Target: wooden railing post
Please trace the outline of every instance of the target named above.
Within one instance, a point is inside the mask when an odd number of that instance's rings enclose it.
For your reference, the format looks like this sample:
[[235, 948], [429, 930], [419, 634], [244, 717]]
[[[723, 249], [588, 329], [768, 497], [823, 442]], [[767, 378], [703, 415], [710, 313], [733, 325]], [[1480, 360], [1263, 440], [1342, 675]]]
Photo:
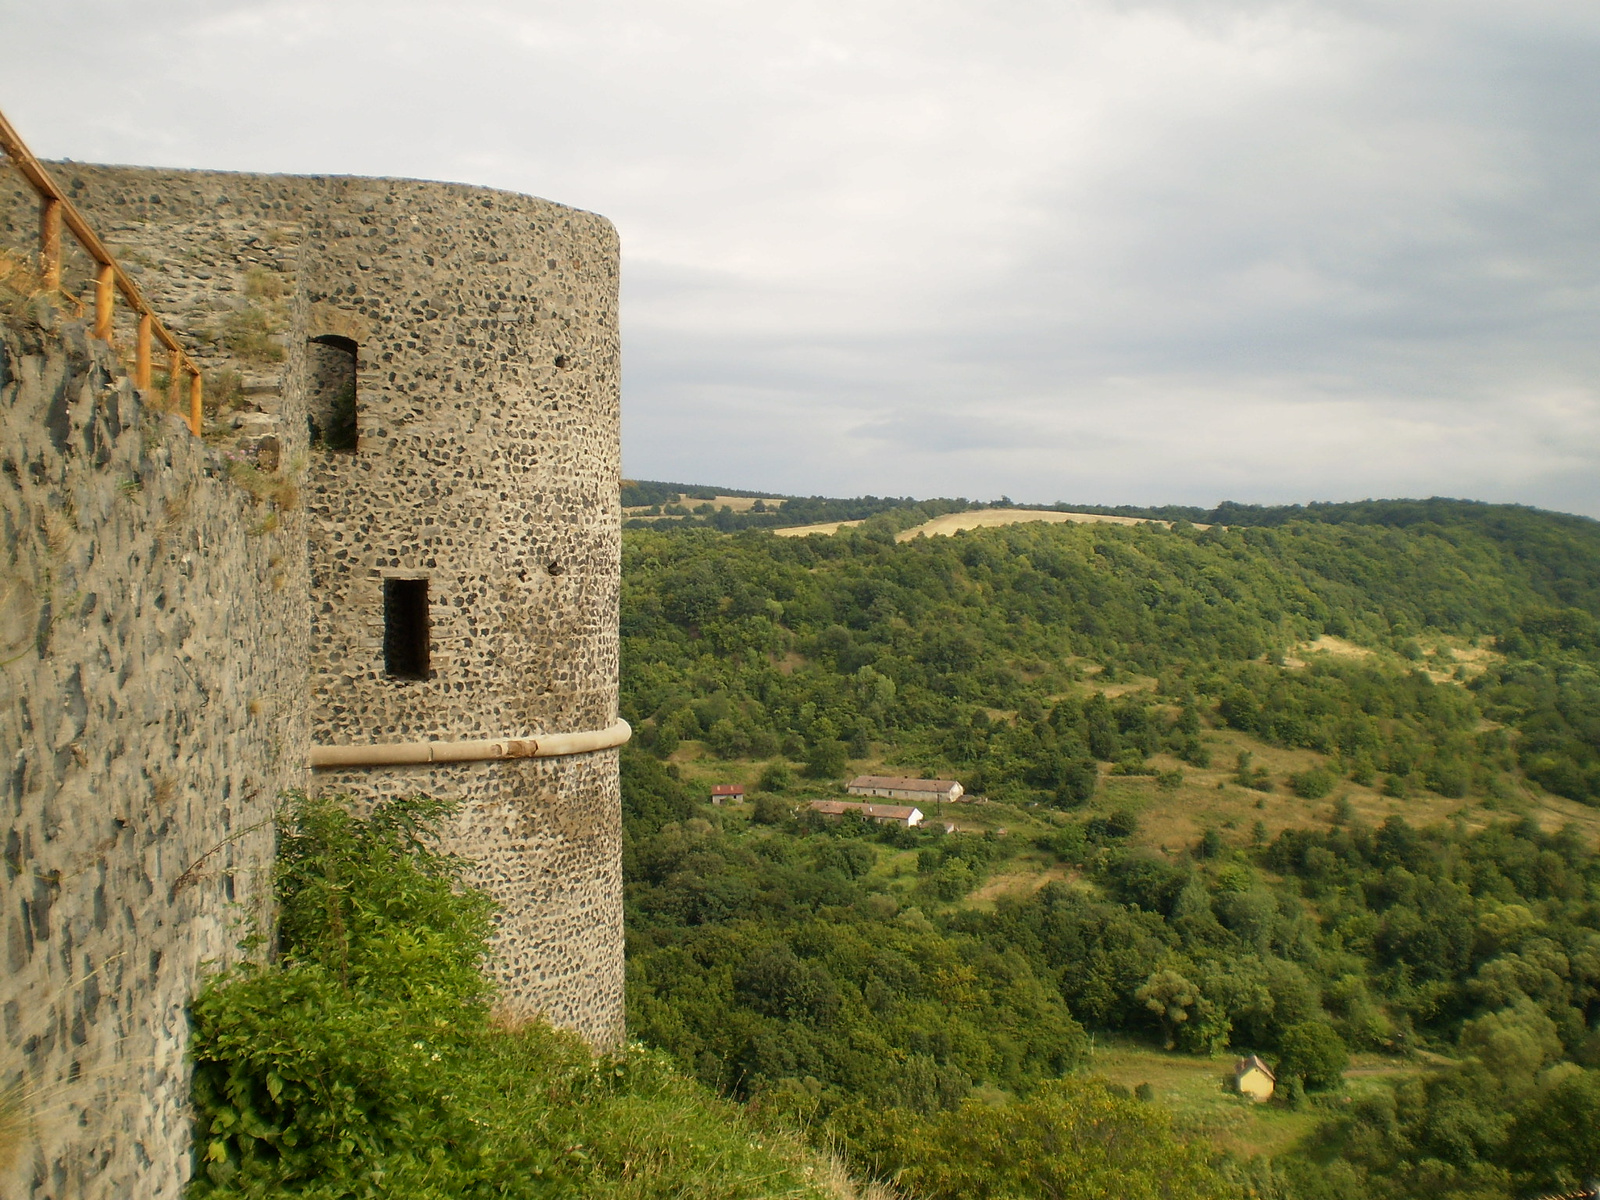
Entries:
[[41, 200], [40, 217], [40, 270], [45, 291], [54, 292], [59, 290], [61, 277], [61, 202], [51, 197], [46, 197]]
[[168, 372], [167, 405], [168, 411], [176, 413], [179, 408], [180, 387], [182, 360], [178, 351], [173, 350], [168, 353]]
[[151, 386], [152, 364], [152, 334], [153, 316], [145, 311], [139, 318], [136, 348], [135, 387], [142, 391], [148, 391]]
[[190, 401], [189, 426], [192, 433], [196, 436], [201, 436], [203, 429], [203, 387], [202, 376], [198, 369], [191, 369], [190, 380]]
[[113, 313], [115, 293], [115, 270], [109, 263], [104, 263], [99, 266], [96, 281], [95, 317], [93, 336], [109, 344], [113, 339]]

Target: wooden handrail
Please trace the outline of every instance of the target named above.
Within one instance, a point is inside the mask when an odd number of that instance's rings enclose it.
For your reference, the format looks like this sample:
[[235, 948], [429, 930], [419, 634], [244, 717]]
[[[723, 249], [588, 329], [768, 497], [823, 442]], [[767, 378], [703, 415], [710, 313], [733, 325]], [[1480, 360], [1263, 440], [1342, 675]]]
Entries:
[[140, 320], [136, 351], [135, 385], [143, 390], [150, 389], [152, 341], [159, 341], [169, 352], [170, 395], [177, 395], [177, 374], [181, 370], [190, 376], [188, 426], [197, 437], [203, 430], [203, 384], [200, 369], [149, 306], [135, 284], [45, 168], [30, 151], [4, 115], [0, 111], [0, 147], [33, 188], [40, 201], [40, 272], [46, 289], [59, 291], [61, 276], [61, 228], [63, 224], [97, 265], [94, 337], [112, 343], [115, 294], [119, 291]]

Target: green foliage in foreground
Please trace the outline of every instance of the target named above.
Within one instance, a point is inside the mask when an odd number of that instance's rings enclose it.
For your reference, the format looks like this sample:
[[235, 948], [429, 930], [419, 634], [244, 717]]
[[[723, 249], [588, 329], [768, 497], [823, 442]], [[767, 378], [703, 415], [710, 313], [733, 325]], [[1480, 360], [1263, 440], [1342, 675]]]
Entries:
[[1026, 1099], [1000, 1107], [973, 1101], [931, 1120], [918, 1121], [898, 1112], [858, 1133], [858, 1144], [912, 1194], [930, 1200], [1012, 1200], [1019, 1197], [1118, 1197], [1122, 1200], [1165, 1200], [1169, 1197], [1220, 1198], [1237, 1194], [1203, 1146], [1175, 1136], [1170, 1119], [1160, 1110], [1097, 1082], [1065, 1079], [1042, 1087]]
[[[296, 797], [287, 814], [277, 875], [283, 950], [277, 965], [241, 967], [213, 981], [195, 1004], [194, 1079], [198, 1163], [190, 1198], [403, 1197], [407, 1200], [537, 1197], [846, 1198], [854, 1193], [837, 1171], [780, 1127], [792, 1111], [768, 1102], [749, 1114], [676, 1071], [665, 1055], [637, 1046], [595, 1059], [576, 1039], [537, 1024], [511, 1032], [490, 1024], [482, 965], [489, 904], [459, 884], [455, 862], [431, 849], [431, 832], [448, 809], [424, 799], [392, 801], [360, 821], [337, 802]], [[1111, 1194], [1203, 1200], [1238, 1194], [1204, 1149], [1179, 1137], [1161, 1112], [1094, 1083], [1046, 1083], [1024, 1102], [998, 1108], [972, 1104], [925, 1118], [909, 1108], [888, 1111], [886, 1121], [858, 1105], [853, 1133], [867, 1165], [898, 1176], [926, 1199], [1037, 1195], [1089, 1200]], [[758, 1001], [802, 1024], [838, 999], [808, 985], [805, 969], [792, 954], [768, 948], [743, 979]], [[949, 962], [949, 1000], [960, 1005], [966, 974]], [[894, 1053], [863, 1042], [860, 1052]]]
[[197, 1160], [190, 1197], [402, 1197], [418, 1200], [475, 1197], [822, 1197], [807, 1158], [788, 1138], [759, 1131], [728, 1104], [672, 1070], [663, 1056], [637, 1047], [596, 1059], [574, 1038], [537, 1024], [510, 1032], [491, 1025], [483, 963], [489, 903], [459, 886], [455, 862], [430, 849], [429, 833], [447, 809], [427, 800], [392, 801], [363, 822], [332, 801], [296, 798], [288, 811], [277, 878], [283, 949], [277, 965], [241, 967], [215, 980], [195, 1002], [193, 1046]]

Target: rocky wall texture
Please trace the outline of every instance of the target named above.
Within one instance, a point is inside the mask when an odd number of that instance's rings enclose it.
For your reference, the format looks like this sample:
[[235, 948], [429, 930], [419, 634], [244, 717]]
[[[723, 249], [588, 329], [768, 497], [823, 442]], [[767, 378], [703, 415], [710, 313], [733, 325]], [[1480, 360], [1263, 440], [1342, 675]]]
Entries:
[[0, 1183], [5, 1197], [177, 1197], [189, 1170], [186, 1006], [206, 971], [237, 959], [240, 938], [269, 922], [275, 797], [306, 780], [307, 586], [303, 518], [293, 510], [268, 519], [270, 508], [229, 480], [229, 461], [131, 390], [111, 351], [39, 303], [13, 308], [0, 328], [0, 745], [6, 772], [0, 810], [5, 848], [0, 890], [5, 986], [0, 992], [0, 1083], [26, 1120]]
[[472, 880], [497, 901], [494, 971], [501, 982], [500, 1012], [510, 1018], [540, 1016], [583, 1035], [593, 1046], [615, 1046], [623, 1037], [623, 934], [620, 812], [613, 800], [618, 788], [616, 751], [566, 757], [321, 773], [323, 789], [370, 797], [388, 794], [425, 794], [459, 801], [462, 806], [451, 841], [454, 851], [472, 857]]

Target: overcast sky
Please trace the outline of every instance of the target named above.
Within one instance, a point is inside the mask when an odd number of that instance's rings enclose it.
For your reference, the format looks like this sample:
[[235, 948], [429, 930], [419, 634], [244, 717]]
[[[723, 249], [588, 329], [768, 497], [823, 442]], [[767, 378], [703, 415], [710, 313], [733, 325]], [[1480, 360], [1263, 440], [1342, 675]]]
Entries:
[[1454, 495], [1600, 514], [1600, 11], [1594, 0], [924, 0], [384, 1], [0, 0], [0, 104], [41, 155], [171, 166], [416, 176], [517, 189], [604, 213], [623, 240], [624, 466], [628, 475], [803, 493], [949, 495], [1090, 503], [1199, 503]]

